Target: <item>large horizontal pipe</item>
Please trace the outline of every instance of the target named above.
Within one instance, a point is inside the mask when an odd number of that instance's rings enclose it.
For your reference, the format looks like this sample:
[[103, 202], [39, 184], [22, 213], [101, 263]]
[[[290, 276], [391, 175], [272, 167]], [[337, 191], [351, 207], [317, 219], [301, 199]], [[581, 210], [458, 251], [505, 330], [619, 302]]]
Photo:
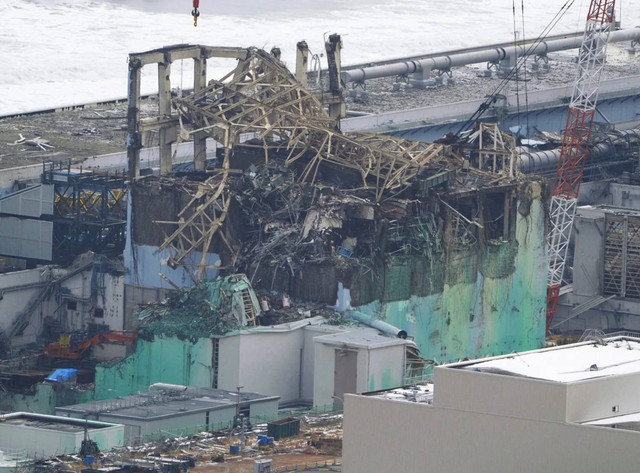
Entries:
[[[532, 152], [519, 152], [519, 167], [520, 171], [526, 174], [541, 174], [547, 171], [556, 169], [561, 150], [557, 149]], [[606, 140], [602, 140], [595, 144], [589, 147], [589, 154], [587, 159], [591, 161], [598, 161], [611, 158], [620, 152], [619, 147], [626, 144], [628, 138], [633, 138], [640, 139], [640, 128], [635, 129], [619, 130], [617, 135], [613, 136]]]
[[159, 382], [151, 385], [149, 387], [150, 390], [160, 390], [170, 392], [187, 392], [188, 386], [165, 383]]
[[[487, 62], [496, 62], [507, 58], [524, 56], [526, 52], [530, 56], [542, 56], [552, 52], [574, 49], [579, 47], [583, 40], [581, 36], [545, 41], [541, 41], [534, 46], [530, 44], [516, 46], [492, 48], [479, 51], [440, 56], [418, 60], [414, 60], [342, 71], [341, 78], [344, 84], [352, 82], [361, 82], [370, 79], [393, 76], [402, 76], [421, 71], [439, 70], [443, 71], [454, 67]], [[640, 40], [640, 27], [610, 32], [609, 43]]]
[[361, 312], [357, 311], [350, 311], [346, 313], [357, 321], [363, 324], [376, 329], [385, 334], [395, 337], [403, 339], [407, 339], [407, 332], [396, 327], [383, 321], [374, 319], [371, 317]]

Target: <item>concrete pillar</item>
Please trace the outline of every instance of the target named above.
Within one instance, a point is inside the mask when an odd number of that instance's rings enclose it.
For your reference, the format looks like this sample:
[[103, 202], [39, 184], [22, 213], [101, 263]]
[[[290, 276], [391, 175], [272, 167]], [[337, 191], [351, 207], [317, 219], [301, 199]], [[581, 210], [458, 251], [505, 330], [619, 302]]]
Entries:
[[510, 224], [511, 208], [512, 192], [507, 190], [504, 197], [503, 226], [503, 239], [508, 240], [510, 237]]
[[346, 116], [346, 110], [344, 100], [342, 99], [341, 76], [341, 50], [342, 44], [340, 35], [336, 34], [331, 34], [325, 46], [327, 53], [327, 57], [329, 69], [330, 87], [330, 91], [335, 98], [340, 98], [329, 105], [329, 115], [338, 119]]
[[270, 51], [271, 56], [275, 58], [278, 61], [282, 60], [281, 59], [281, 52], [280, 48], [274, 46]]
[[172, 170], [172, 143], [175, 142], [176, 134], [176, 128], [172, 126], [163, 126], [158, 129], [159, 148], [160, 170], [161, 175], [170, 173]]
[[142, 146], [138, 125], [139, 120], [140, 98], [141, 68], [141, 64], [140, 60], [129, 56], [128, 86], [128, 100], [127, 123], [127, 136], [126, 140], [128, 165], [128, 176], [131, 181], [139, 176], [140, 172], [139, 151]]
[[170, 80], [171, 64], [170, 60], [165, 54], [165, 61], [158, 64], [158, 87], [159, 109], [159, 116], [169, 116], [171, 113], [171, 84]]
[[513, 70], [517, 67], [518, 57], [518, 49], [514, 47], [505, 49], [505, 57], [499, 61], [498, 66], [498, 77], [504, 78], [511, 74]]
[[432, 68], [421, 67], [419, 70], [411, 74], [410, 77], [409, 82], [412, 87], [420, 89], [432, 89], [438, 87], [435, 79], [431, 77]]
[[[206, 167], [206, 154], [207, 150], [206, 145], [206, 140], [207, 136], [206, 132], [198, 132], [194, 134], [194, 166], [196, 171], [204, 171]], [[206, 87], [206, 57], [202, 55], [200, 56], [202, 57], [194, 59], [194, 94], [199, 93], [202, 89]]]
[[297, 43], [296, 68], [296, 79], [306, 88], [308, 84], [308, 65], [309, 49], [307, 44], [304, 40]]
[[[158, 64], [158, 82], [159, 116], [163, 117], [167, 117], [171, 115], [171, 85], [170, 78], [171, 64], [170, 59], [165, 54], [165, 61]], [[166, 127], [159, 128], [159, 147], [160, 169], [160, 174], [166, 174], [172, 171], [172, 155], [170, 135]]]

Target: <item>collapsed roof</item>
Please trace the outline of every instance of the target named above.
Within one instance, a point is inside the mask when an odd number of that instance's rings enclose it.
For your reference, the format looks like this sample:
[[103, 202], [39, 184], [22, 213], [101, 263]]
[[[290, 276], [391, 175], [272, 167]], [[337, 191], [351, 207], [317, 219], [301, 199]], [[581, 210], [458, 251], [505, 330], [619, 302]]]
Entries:
[[[255, 247], [262, 256], [278, 247], [293, 245], [298, 249], [314, 240], [309, 230], [325, 231], [337, 226], [349, 206], [369, 219], [391, 207], [401, 206], [405, 215], [410, 204], [436, 190], [446, 188], [448, 196], [465, 195], [481, 187], [501, 186], [514, 187], [513, 162], [507, 167], [504, 163], [513, 156], [512, 151], [497, 150], [496, 143], [505, 148], [502, 136], [496, 127], [489, 149], [479, 153], [479, 169], [469, 165], [469, 161], [454, 153], [451, 145], [407, 140], [391, 136], [362, 133], [342, 133], [316, 96], [302, 86], [281, 62], [262, 50], [250, 48], [234, 69], [219, 80], [211, 80], [206, 88], [192, 95], [174, 100], [179, 116], [181, 129], [180, 140], [197, 133], [205, 133], [222, 145], [222, 151], [212, 173], [202, 182], [194, 183], [188, 191], [192, 198], [174, 220], [155, 221], [164, 226], [166, 238], [158, 250], [169, 250], [169, 265], [185, 265], [189, 256], [196, 252], [202, 253], [196, 277], [202, 277], [207, 266], [206, 256], [217, 233], [235, 262], [241, 248], [221, 232], [233, 201], [240, 203], [249, 219], [267, 229], [271, 223], [283, 217], [288, 221], [286, 225], [271, 225], [271, 232], [280, 235], [279, 242], [260, 240]], [[431, 233], [437, 233], [439, 224], [431, 221]], [[288, 252], [278, 252], [291, 265]], [[492, 163], [490, 171], [482, 170], [485, 162]]]

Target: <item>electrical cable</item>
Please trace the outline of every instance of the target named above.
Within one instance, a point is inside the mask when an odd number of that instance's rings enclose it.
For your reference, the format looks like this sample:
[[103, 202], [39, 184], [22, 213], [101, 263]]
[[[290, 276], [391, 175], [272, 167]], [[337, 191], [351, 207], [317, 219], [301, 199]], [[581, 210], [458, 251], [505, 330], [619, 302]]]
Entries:
[[[518, 127], [521, 128], [520, 106], [519, 87], [519, 82], [518, 71], [517, 69], [515, 74], [516, 94], [517, 113], [518, 121]], [[514, 51], [518, 46], [518, 42], [516, 24], [516, 13], [515, 0], [512, 0], [512, 8], [513, 24], [514, 46]], [[526, 71], [526, 63], [524, 68]]]
[[565, 14], [570, 7], [574, 4], [575, 0], [566, 0], [560, 9], [534, 41], [525, 51], [518, 61], [515, 67], [510, 70], [494, 90], [467, 121], [462, 125], [455, 135], [458, 136], [463, 132], [467, 130], [469, 126], [477, 120], [497, 99], [498, 93], [504, 89], [516, 72], [522, 67], [526, 60], [525, 58], [530, 55], [533, 50], [545, 39]]
[[[530, 136], [529, 112], [528, 93], [528, 86], [527, 69], [526, 64], [527, 58], [525, 55], [524, 64], [524, 77], [525, 99], [525, 106], [526, 128], [526, 135], [528, 139]], [[525, 27], [525, 21], [524, 0], [521, 0], [521, 13], [522, 31], [522, 35], [523, 45], [526, 40]]]

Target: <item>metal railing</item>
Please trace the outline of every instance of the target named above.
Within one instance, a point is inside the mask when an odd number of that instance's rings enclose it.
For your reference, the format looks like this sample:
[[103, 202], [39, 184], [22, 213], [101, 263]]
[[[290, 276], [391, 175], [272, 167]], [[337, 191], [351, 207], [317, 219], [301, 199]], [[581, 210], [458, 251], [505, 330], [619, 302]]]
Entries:
[[[196, 425], [178, 429], [165, 430], [165, 429], [134, 439], [131, 443], [136, 444], [160, 441], [171, 438], [187, 437], [206, 432], [216, 432], [234, 429], [233, 420], [231, 421]], [[289, 409], [281, 411], [275, 416], [253, 416], [249, 417], [250, 424], [254, 426], [290, 417], [312, 416], [317, 417], [328, 415], [337, 415], [343, 412], [342, 405], [336, 404], [329, 404], [324, 406], [320, 406], [310, 409]]]
[[297, 471], [307, 471], [312, 469], [323, 468], [327, 468], [327, 471], [341, 471], [341, 469], [334, 469], [331, 467], [342, 467], [342, 462], [338, 459], [331, 460], [333, 461], [328, 460], [315, 462], [296, 464], [297, 465], [282, 466], [270, 469], [272, 473], [281, 473]]

